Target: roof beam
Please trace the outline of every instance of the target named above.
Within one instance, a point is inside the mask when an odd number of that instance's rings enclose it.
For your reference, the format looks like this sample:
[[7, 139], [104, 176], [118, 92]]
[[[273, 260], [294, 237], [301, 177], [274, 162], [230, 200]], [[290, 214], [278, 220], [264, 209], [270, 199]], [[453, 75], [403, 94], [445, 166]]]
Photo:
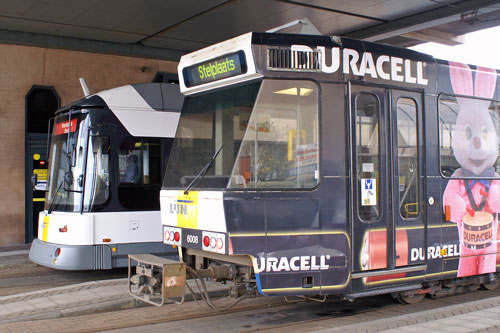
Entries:
[[463, 44], [465, 42], [465, 38], [463, 35], [457, 36], [450, 33], [442, 32], [437, 30], [431, 29], [424, 29], [418, 31], [410, 32], [400, 35], [403, 37], [414, 39], [425, 42], [432, 42], [452, 46]]
[[183, 51], [168, 49], [163, 49], [145, 46], [137, 43], [133, 44], [127, 44], [68, 37], [16, 31], [0, 29], [0, 43], [49, 48], [95, 53], [144, 58], [163, 60], [178, 61], [183, 54], [188, 53]]
[[479, 10], [480, 8], [482, 13], [498, 10], [498, 8], [485, 8], [487, 7], [499, 4], [500, 0], [465, 0], [447, 5], [427, 11], [373, 26], [348, 33], [343, 36], [352, 38], [363, 39], [369, 41], [376, 41], [424, 29], [430, 28], [434, 26], [460, 20], [462, 13]]
[[331, 12], [349, 16], [351, 16], [368, 20], [386, 23], [388, 22], [387, 20], [375, 17], [368, 16], [357, 13], [349, 12], [327, 7], [319, 6], [307, 3], [300, 2], [291, 0], [275, 0], [275, 1], [294, 5], [313, 9]]

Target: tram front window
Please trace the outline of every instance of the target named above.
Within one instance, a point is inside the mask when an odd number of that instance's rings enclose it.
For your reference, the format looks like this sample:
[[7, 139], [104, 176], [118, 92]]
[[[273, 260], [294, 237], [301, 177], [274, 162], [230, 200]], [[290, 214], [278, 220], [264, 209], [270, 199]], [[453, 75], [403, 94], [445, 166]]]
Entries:
[[83, 178], [83, 173], [85, 166], [87, 143], [88, 129], [88, 117], [83, 114], [79, 113], [70, 115], [66, 114], [55, 118], [51, 141], [49, 159], [48, 191], [46, 197], [45, 210], [70, 211], [80, 211], [82, 202]]
[[265, 80], [262, 85], [253, 111], [249, 120], [243, 141], [240, 148], [229, 184], [229, 188], [313, 188], [319, 180], [318, 119], [318, 93], [316, 84], [310, 81], [280, 80]]
[[284, 80], [265, 80], [261, 82], [252, 83], [186, 98], [183, 107], [176, 136], [167, 167], [167, 172], [164, 178], [164, 187], [185, 189], [191, 184], [191, 189], [217, 189], [229, 187], [234, 189], [269, 188], [310, 188], [315, 186], [319, 180], [318, 119], [318, 88], [312, 81]]
[[[256, 82], [222, 90], [190, 96], [185, 99], [175, 138], [168, 161], [166, 175], [164, 179], [164, 187], [184, 189], [194, 181], [191, 189], [208, 188], [225, 188], [232, 170], [233, 164], [250, 117], [251, 111], [258, 93], [261, 82]], [[220, 148], [219, 154], [203, 177], [196, 177]]]
[[76, 113], [60, 115], [55, 118], [50, 147], [49, 160], [48, 191], [46, 195], [45, 209], [51, 211], [81, 212], [98, 210], [106, 203], [109, 197], [109, 137], [90, 135], [90, 118], [87, 113]]

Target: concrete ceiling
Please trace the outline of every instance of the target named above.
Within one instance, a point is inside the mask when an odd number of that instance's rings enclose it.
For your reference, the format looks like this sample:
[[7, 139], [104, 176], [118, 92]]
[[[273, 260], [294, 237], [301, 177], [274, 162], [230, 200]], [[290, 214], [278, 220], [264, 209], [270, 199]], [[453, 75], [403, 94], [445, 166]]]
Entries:
[[[0, 42], [85, 51], [175, 60], [185, 53], [251, 31], [265, 31], [305, 17], [324, 35], [340, 35], [403, 46], [410, 46], [429, 40], [451, 44], [460, 43], [463, 34], [500, 24], [500, 0], [274, 0], [0, 0]], [[297, 32], [303, 25], [298, 24], [279, 32]]]

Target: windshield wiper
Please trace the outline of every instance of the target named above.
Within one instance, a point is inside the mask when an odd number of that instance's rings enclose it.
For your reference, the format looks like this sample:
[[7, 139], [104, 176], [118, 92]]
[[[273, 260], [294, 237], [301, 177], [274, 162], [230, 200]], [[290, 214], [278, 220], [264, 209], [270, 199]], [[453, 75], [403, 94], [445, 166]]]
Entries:
[[221, 151], [225, 145], [225, 143], [223, 143], [213, 156], [211, 159], [196, 176], [192, 181], [186, 188], [184, 191], [184, 194], [187, 194], [190, 189], [195, 183], [198, 179], [202, 180], [205, 175], [214, 162], [218, 155]]
[[51, 214], [54, 205], [57, 198], [57, 196], [61, 189], [64, 183], [64, 179], [62, 179], [59, 184], [56, 191], [53, 196], [49, 207], [48, 210], [48, 214]]
[[72, 171], [67, 171], [64, 175], [60, 182], [54, 195], [52, 198], [51, 203], [48, 209], [48, 211], [49, 215], [52, 211], [55, 204], [56, 198], [57, 200], [57, 196], [60, 192], [62, 188], [64, 191], [69, 192], [78, 193], [82, 193], [82, 191], [70, 190], [69, 188], [65, 188], [63, 184], [71, 185], [73, 182], [73, 175]]

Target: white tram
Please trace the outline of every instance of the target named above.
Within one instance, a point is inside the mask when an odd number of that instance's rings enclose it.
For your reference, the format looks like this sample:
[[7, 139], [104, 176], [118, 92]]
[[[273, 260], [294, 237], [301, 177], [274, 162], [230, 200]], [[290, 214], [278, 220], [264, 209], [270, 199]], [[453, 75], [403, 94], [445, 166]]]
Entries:
[[128, 85], [105, 91], [89, 96], [58, 111], [53, 121], [50, 143], [48, 180], [45, 209], [39, 214], [38, 237], [33, 242], [28, 256], [33, 262], [56, 269], [75, 270], [99, 270], [126, 266], [128, 253], [155, 253], [161, 256], [176, 256], [171, 246], [163, 244], [160, 218], [159, 193], [166, 164], [179, 119], [179, 113], [183, 99], [177, 84], [155, 83]]

